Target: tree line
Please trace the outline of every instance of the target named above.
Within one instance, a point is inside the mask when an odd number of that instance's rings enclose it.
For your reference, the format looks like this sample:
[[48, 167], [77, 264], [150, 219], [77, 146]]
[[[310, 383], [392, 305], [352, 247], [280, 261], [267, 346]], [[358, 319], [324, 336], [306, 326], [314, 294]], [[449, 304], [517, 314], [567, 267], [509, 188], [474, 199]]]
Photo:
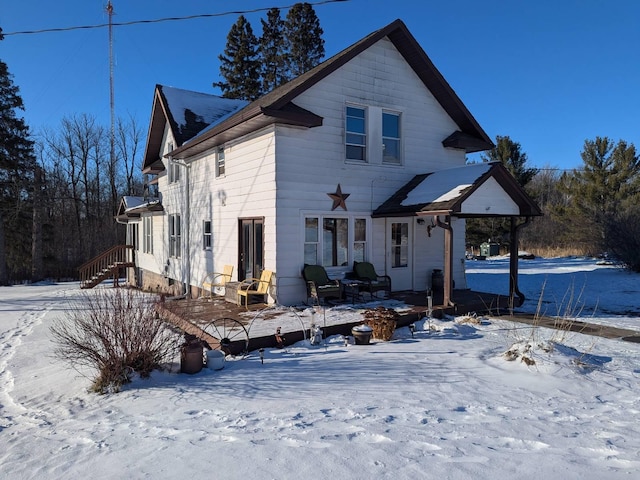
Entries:
[[[143, 181], [140, 167], [143, 133], [134, 118], [118, 119], [114, 133], [115, 156], [110, 155], [111, 130], [86, 113], [63, 118], [59, 125], [33, 135], [18, 113], [24, 110], [23, 102], [6, 64], [0, 60], [0, 284], [28, 280], [75, 278], [81, 264], [115, 244], [124, 243], [125, 229], [113, 220], [122, 195], [143, 195]], [[521, 247], [527, 249], [562, 250], [587, 254], [612, 253], [635, 270], [640, 272], [640, 162], [634, 145], [621, 140], [616, 142], [606, 137], [586, 140], [581, 154], [583, 166], [568, 173], [551, 168], [534, 169], [519, 143], [506, 136], [497, 136], [495, 148], [482, 155], [482, 161], [500, 160], [543, 210], [544, 216], [533, 219], [534, 225], [521, 231]], [[262, 20], [262, 37], [256, 38], [247, 19], [241, 16], [231, 28], [224, 53], [220, 55], [220, 82], [213, 83], [225, 97], [252, 100], [314, 67], [324, 57], [324, 40], [317, 16], [309, 4], [301, 3], [291, 8], [283, 20], [277, 7], [268, 11], [266, 20]], [[508, 243], [508, 224], [503, 218], [467, 221], [467, 244], [478, 246], [489, 239], [502, 243]]]
[[[25, 110], [22, 99], [6, 64], [0, 60], [0, 285], [23, 281], [36, 281], [46, 278], [77, 278], [77, 270], [80, 265], [112, 246], [125, 243], [125, 229], [113, 220], [123, 195], [143, 195], [144, 188], [140, 163], [144, 140], [142, 131], [133, 117], [117, 119], [114, 132], [90, 115], [82, 113], [63, 118], [59, 125], [33, 134], [19, 113]], [[266, 20], [262, 20], [262, 37], [256, 37], [247, 19], [242, 15], [230, 29], [224, 53], [219, 56], [221, 81], [212, 85], [221, 89], [223, 97], [252, 100], [308, 70], [319, 63], [324, 56], [324, 42], [318, 18], [309, 3], [298, 3], [291, 8], [283, 20], [277, 8], [269, 9]], [[113, 157], [110, 149], [112, 133], [115, 149]]]

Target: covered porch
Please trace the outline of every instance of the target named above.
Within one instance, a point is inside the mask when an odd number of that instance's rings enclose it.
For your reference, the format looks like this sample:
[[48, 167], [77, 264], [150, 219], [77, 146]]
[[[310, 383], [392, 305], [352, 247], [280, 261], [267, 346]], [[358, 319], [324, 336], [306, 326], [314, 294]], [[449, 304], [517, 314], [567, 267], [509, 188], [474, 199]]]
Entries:
[[[464, 310], [463, 305], [477, 298], [483, 304], [482, 297], [463, 290], [454, 291], [454, 259], [462, 253], [454, 250], [453, 219], [484, 218], [510, 218], [510, 236], [509, 240], [510, 256], [509, 288], [505, 295], [507, 306], [518, 307], [526, 299], [518, 287], [518, 237], [520, 229], [527, 225], [533, 217], [542, 215], [541, 210], [518, 183], [501, 162], [484, 162], [418, 175], [413, 178], [373, 212], [372, 217], [389, 219], [417, 217], [420, 223], [427, 224], [426, 234], [429, 238], [435, 229], [443, 229], [442, 244], [444, 284], [441, 298], [434, 302], [442, 305], [443, 309]], [[465, 229], [460, 229], [455, 234], [465, 236]]]

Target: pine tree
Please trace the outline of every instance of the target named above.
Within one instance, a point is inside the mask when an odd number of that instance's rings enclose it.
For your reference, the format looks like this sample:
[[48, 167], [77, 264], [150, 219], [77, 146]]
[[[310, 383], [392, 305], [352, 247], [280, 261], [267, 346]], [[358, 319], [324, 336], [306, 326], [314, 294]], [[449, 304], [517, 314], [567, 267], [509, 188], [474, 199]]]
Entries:
[[[13, 84], [13, 80], [6, 64], [0, 60], [0, 284], [5, 285], [9, 282], [8, 259], [12, 259], [13, 270], [22, 270], [29, 269], [29, 251], [23, 252], [30, 244], [30, 225], [28, 220], [26, 202], [29, 197], [29, 187], [35, 161], [33, 143], [29, 137], [29, 130], [23, 119], [16, 115], [16, 110], [24, 110], [23, 102], [20, 96], [18, 87]], [[3, 35], [0, 28], [0, 41]]]
[[213, 86], [221, 89], [225, 98], [229, 98], [249, 100], [254, 100], [260, 96], [260, 64], [258, 58], [258, 42], [250, 24], [242, 14], [231, 28], [227, 38], [227, 42], [224, 54], [219, 55], [220, 64], [220, 73], [224, 81], [220, 82], [214, 82]]
[[287, 70], [287, 57], [286, 40], [284, 36], [284, 22], [280, 16], [280, 10], [277, 8], [271, 8], [267, 14], [267, 22], [261, 19], [262, 25], [262, 34], [259, 44], [259, 48], [261, 67], [262, 93], [266, 93], [283, 84], [290, 80], [290, 77]]
[[310, 3], [296, 3], [288, 12], [285, 22], [285, 34], [288, 46], [288, 54], [287, 58], [289, 65], [288, 69], [292, 78], [302, 74], [319, 64], [325, 55], [324, 44], [322, 37], [323, 32], [318, 18], [313, 8]]
[[634, 145], [621, 140], [616, 144], [607, 137], [596, 137], [596, 140], [586, 140], [581, 154], [583, 167], [562, 176], [560, 186], [562, 190], [569, 198], [569, 205], [557, 212], [565, 221], [569, 227], [568, 232], [575, 240], [594, 250], [607, 249], [607, 243], [615, 242], [615, 239], [609, 239], [607, 228], [609, 221], [619, 213], [640, 202], [640, 161]]
[[529, 168], [526, 164], [528, 160], [526, 153], [522, 152], [520, 143], [512, 141], [509, 136], [497, 136], [496, 137], [496, 147], [481, 155], [482, 160], [487, 162], [492, 161], [500, 161], [510, 172], [522, 187], [526, 186], [536, 174], [538, 169], [533, 168]]

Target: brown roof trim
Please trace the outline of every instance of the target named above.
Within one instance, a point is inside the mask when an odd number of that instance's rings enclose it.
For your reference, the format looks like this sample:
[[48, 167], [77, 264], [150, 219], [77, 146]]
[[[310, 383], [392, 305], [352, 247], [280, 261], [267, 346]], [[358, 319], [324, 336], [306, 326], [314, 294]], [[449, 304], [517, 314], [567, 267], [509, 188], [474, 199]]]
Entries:
[[[159, 160], [158, 155], [160, 151], [164, 129], [164, 123], [167, 118], [166, 108], [162, 104], [160, 93], [161, 85], [155, 85], [151, 117], [149, 124], [149, 128], [147, 136], [147, 141], [143, 161], [143, 173], [147, 169], [152, 168], [153, 163]], [[165, 168], [162, 166], [159, 171], [161, 171]]]
[[462, 218], [467, 217], [504, 217], [509, 215], [486, 215], [476, 214], [470, 215], [460, 214], [464, 201], [470, 197], [489, 177], [493, 177], [518, 206], [520, 211], [519, 216], [542, 216], [542, 211], [515, 179], [501, 162], [492, 162], [490, 168], [456, 198], [443, 202], [409, 205], [401, 205], [410, 193], [428, 177], [434, 173], [416, 175], [373, 212], [372, 218], [421, 215], [441, 214], [445, 213]]
[[463, 150], [467, 153], [471, 153], [488, 150], [495, 147], [494, 142], [487, 143], [486, 141], [460, 131], [456, 131], [443, 140], [442, 143], [444, 147], [459, 149]]
[[289, 103], [280, 109], [274, 109], [257, 105], [249, 110], [252, 104], [231, 117], [171, 152], [172, 158], [183, 159], [200, 153], [214, 146], [258, 130], [266, 126], [277, 123], [300, 126], [310, 128], [322, 125], [323, 118], [292, 103]]

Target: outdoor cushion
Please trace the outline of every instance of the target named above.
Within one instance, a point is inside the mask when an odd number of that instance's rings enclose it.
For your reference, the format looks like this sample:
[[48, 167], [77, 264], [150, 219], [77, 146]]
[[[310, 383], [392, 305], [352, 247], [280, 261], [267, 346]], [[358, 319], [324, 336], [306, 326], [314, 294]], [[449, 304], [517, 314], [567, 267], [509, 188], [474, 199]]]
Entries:
[[307, 298], [311, 298], [315, 299], [319, 302], [322, 298], [341, 298], [341, 288], [339, 282], [336, 280], [331, 280], [328, 276], [324, 267], [317, 265], [313, 265], [305, 264], [301, 274], [305, 280], [307, 291]]

